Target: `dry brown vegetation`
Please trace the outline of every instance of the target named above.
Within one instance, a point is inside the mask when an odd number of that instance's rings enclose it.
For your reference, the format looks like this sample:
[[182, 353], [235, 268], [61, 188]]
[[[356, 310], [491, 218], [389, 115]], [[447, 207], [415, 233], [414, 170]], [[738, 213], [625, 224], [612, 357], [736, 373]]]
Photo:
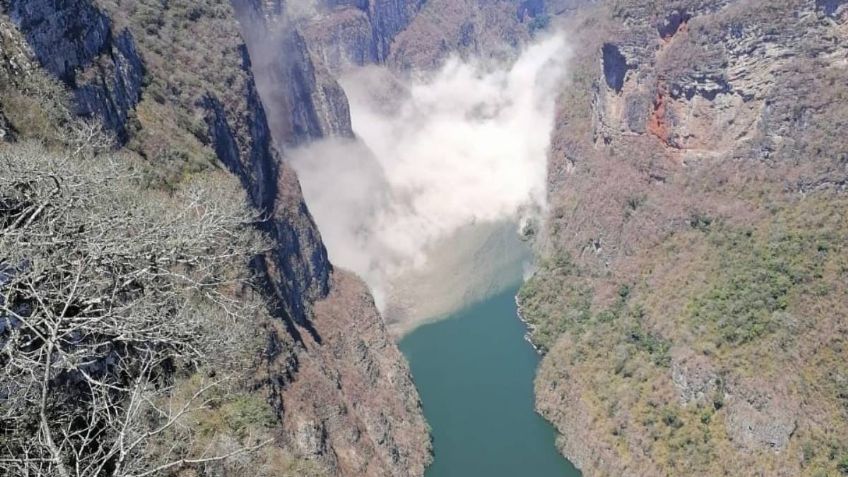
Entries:
[[266, 247], [251, 227], [252, 215], [244, 203], [244, 194], [232, 179], [221, 176], [192, 181], [173, 195], [141, 189], [127, 157], [53, 154], [37, 144], [25, 143], [0, 148], [0, 366], [0, 414], [3, 424], [1, 468], [14, 475], [152, 475], [194, 464], [203, 466], [262, 447], [251, 435], [242, 435], [249, 422], [224, 435], [233, 441], [229, 448], [201, 448], [195, 437], [204, 434], [203, 425], [190, 426], [195, 414], [216, 406], [253, 405], [253, 411], [234, 410], [230, 414], [271, 413], [270, 406], [259, 398], [233, 391], [246, 387], [227, 384], [229, 380], [244, 379], [243, 369], [259, 360], [263, 344], [255, 316], [264, 314], [264, 306], [248, 287], [247, 261]]
[[[832, 60], [846, 51], [831, 40], [840, 30], [809, 4], [797, 2], [648, 2], [624, 0], [604, 4], [569, 21], [579, 43], [571, 83], [563, 90], [549, 167], [550, 212], [545, 257], [538, 272], [521, 291], [522, 312], [533, 327], [533, 339], [547, 352], [536, 383], [539, 410], [560, 428], [562, 450], [592, 475], [839, 475], [847, 469], [848, 437], [844, 364], [848, 359], [848, 289], [845, 148], [846, 87], [834, 77], [845, 76], [844, 64]], [[599, 52], [604, 41], [620, 44], [635, 68], [629, 72], [622, 93], [610, 92], [603, 83]], [[670, 92], [674, 84], [691, 95], [668, 96], [662, 125], [671, 140], [664, 143], [639, 126], [651, 118], [651, 110], [630, 109], [639, 97], [654, 102], [658, 91]], [[671, 38], [660, 38], [655, 23], [676, 9], [692, 13], [692, 19]], [[694, 119], [720, 101], [719, 109], [738, 108], [732, 120], [698, 123]], [[728, 81], [729, 93], [711, 94], [702, 89], [712, 81]]]
[[[73, 116], [68, 90], [34, 64], [22, 38], [4, 17], [0, 26], [0, 115], [11, 134], [0, 146], [0, 228], [0, 362], [4, 368], [0, 376], [0, 473], [7, 475], [200, 475], [316, 476], [330, 473], [323, 465], [294, 457], [279, 437], [279, 420], [262, 385], [270, 378], [261, 371], [269, 329], [279, 328], [247, 281], [246, 260], [267, 247], [253, 229], [255, 217], [244, 205], [244, 193], [233, 178], [218, 171], [217, 159], [209, 145], [198, 99], [211, 90], [236, 112], [244, 110], [243, 90], [222, 87], [239, 85], [217, 75], [247, 74], [206, 63], [216, 73], [205, 77], [200, 66], [177, 83], [170, 81], [168, 97], [147, 94], [135, 112], [132, 147], [117, 152], [97, 120], [81, 121]], [[234, 23], [227, 2], [216, 2], [222, 9], [201, 10], [232, 29]], [[147, 70], [157, 78], [167, 78], [174, 66], [163, 63], [167, 50]], [[208, 43], [221, 31], [204, 29]], [[229, 58], [242, 58], [235, 46]], [[121, 17], [114, 28], [127, 27]]]
[[[250, 75], [243, 63], [246, 54], [230, 2], [223, 0], [190, 1], [184, 0], [167, 2], [167, 9], [160, 0], [97, 0], [98, 4], [109, 14], [115, 31], [129, 28], [142, 55], [147, 73], [141, 100], [129, 122], [131, 140], [127, 147], [157, 165], [150, 172], [153, 182], [173, 185], [191, 175], [220, 165], [211, 146], [203, 101], [206, 96], [217, 97], [230, 117], [242, 117], [248, 114], [245, 99]], [[250, 148], [246, 119], [232, 126], [245, 141], [244, 148]]]

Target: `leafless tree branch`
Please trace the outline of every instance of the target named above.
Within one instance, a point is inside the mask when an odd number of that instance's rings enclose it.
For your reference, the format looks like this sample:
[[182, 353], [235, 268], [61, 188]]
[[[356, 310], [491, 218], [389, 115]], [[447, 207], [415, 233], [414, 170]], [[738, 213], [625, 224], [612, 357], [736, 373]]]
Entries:
[[171, 469], [225, 459], [260, 448], [263, 443], [212, 456], [175, 453], [169, 460], [151, 460], [146, 446], [166, 432], [175, 432], [189, 414], [208, 405], [207, 395], [221, 380], [202, 382], [183, 402], [175, 403], [168, 383], [175, 366], [191, 368], [215, 359], [225, 359], [240, 346], [239, 323], [257, 314], [260, 301], [250, 299], [248, 260], [265, 249], [264, 242], [249, 225], [254, 219], [239, 188], [222, 179], [192, 182], [173, 194], [143, 190], [128, 167], [111, 156], [90, 152], [109, 148], [94, 124], [78, 125], [79, 145], [66, 156], [59, 156], [31, 143], [0, 147], [0, 474], [71, 477], [110, 475], [115, 477], [152, 475]]

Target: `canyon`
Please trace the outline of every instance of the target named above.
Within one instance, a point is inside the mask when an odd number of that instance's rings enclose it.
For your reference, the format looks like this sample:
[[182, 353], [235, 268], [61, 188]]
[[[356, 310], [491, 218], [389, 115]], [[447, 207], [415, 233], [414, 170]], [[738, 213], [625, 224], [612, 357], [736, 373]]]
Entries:
[[[252, 357], [238, 365], [236, 397], [194, 421], [200, 435], [209, 427], [242, 446], [258, 435], [271, 443], [248, 462], [189, 466], [182, 475], [268, 475], [419, 476], [437, 462], [413, 373], [395, 341], [413, 349], [420, 324], [455, 312], [511, 288], [531, 246], [536, 261], [517, 293], [518, 307], [541, 359], [535, 379], [535, 409], [557, 430], [556, 448], [585, 475], [844, 475], [848, 470], [848, 288], [846, 189], [848, 178], [848, 4], [842, 0], [546, 0], [2, 0], [0, 4], [0, 149], [38, 143], [53, 151], [73, 151], [68, 134], [103, 129], [113, 140], [111, 151], [131, 164], [144, 188], [170, 194], [195, 181], [221, 180], [240, 191], [258, 218], [249, 223], [268, 245], [247, 265], [263, 309], [243, 325], [258, 338]], [[407, 229], [381, 227], [373, 217], [404, 201], [392, 166], [422, 180], [421, 162], [435, 179], [413, 184], [451, 202]], [[460, 136], [507, 151], [507, 170], [482, 160], [472, 147], [412, 149], [412, 145], [452, 139], [445, 133], [418, 135], [444, 118], [457, 119]], [[469, 196], [521, 195], [489, 215], [490, 199], [455, 215], [470, 197], [452, 194], [479, 176], [492, 180]], [[520, 70], [523, 54], [559, 37], [535, 68]], [[505, 147], [507, 137], [526, 139], [528, 153]], [[501, 323], [514, 334], [523, 330], [517, 319]], [[494, 128], [495, 134], [481, 135], [468, 124]], [[555, 458], [550, 469], [573, 471]], [[0, 261], [0, 290], [8, 273]], [[510, 83], [510, 71], [529, 81]]]

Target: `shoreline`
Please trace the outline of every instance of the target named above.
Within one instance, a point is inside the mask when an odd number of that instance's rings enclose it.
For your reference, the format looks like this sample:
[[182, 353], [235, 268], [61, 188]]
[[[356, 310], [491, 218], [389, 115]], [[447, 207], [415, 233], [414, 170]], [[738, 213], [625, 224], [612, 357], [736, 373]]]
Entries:
[[540, 349], [533, 341], [531, 337], [532, 333], [534, 332], [536, 327], [532, 324], [527, 321], [522, 312], [522, 306], [518, 296], [518, 294], [514, 295], [514, 299], [516, 306], [516, 314], [518, 318], [524, 325], [527, 330], [524, 335], [524, 340], [527, 341], [537, 354], [541, 356], [545, 354], [540, 350]]

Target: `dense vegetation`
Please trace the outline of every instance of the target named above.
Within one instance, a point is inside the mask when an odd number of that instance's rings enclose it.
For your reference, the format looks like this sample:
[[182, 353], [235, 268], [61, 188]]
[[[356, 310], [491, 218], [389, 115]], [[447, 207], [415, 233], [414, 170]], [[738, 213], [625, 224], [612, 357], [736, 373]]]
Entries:
[[[185, 177], [202, 171], [220, 167], [212, 147], [206, 120], [207, 110], [203, 107], [206, 97], [218, 98], [232, 117], [247, 116], [245, 99], [249, 81], [249, 63], [243, 63], [245, 54], [230, 2], [222, 0], [180, 0], [163, 3], [159, 0], [102, 0], [98, 2], [114, 22], [113, 30], [129, 29], [143, 54], [147, 72], [144, 94], [129, 120], [131, 139], [127, 147], [158, 166], [149, 173], [154, 183], [176, 184]], [[249, 137], [245, 118], [233, 126], [241, 138]]]
[[[524, 314], [533, 328], [533, 340], [549, 351], [557, 338], [565, 340], [551, 351], [551, 364], [540, 373], [540, 380], [591, 381], [591, 392], [583, 397], [609, 427], [605, 430], [626, 447], [625, 429], [639, 426], [652, 437], [647, 449], [667, 472], [689, 474], [722, 467], [721, 454], [731, 443], [726, 436], [725, 382], [741, 374], [776, 383], [797, 375], [803, 387], [798, 389], [824, 411], [838, 417], [848, 411], [844, 371], [843, 318], [848, 315], [845, 281], [848, 271], [848, 222], [844, 221], [845, 199], [820, 197], [778, 207], [771, 218], [753, 228], [714, 223], [705, 228], [693, 228], [673, 236], [645, 263], [638, 280], [619, 284], [619, 294], [609, 305], [592, 307], [592, 289], [580, 269], [546, 264], [523, 288], [520, 296]], [[812, 475], [836, 468], [847, 453], [844, 421], [825, 427], [799, 425], [792, 448], [802, 452], [804, 473]], [[697, 391], [704, 395], [691, 401], [678, 399], [672, 378], [672, 348], [677, 355], [687, 348], [706, 356], [715, 364], [708, 382]]]

